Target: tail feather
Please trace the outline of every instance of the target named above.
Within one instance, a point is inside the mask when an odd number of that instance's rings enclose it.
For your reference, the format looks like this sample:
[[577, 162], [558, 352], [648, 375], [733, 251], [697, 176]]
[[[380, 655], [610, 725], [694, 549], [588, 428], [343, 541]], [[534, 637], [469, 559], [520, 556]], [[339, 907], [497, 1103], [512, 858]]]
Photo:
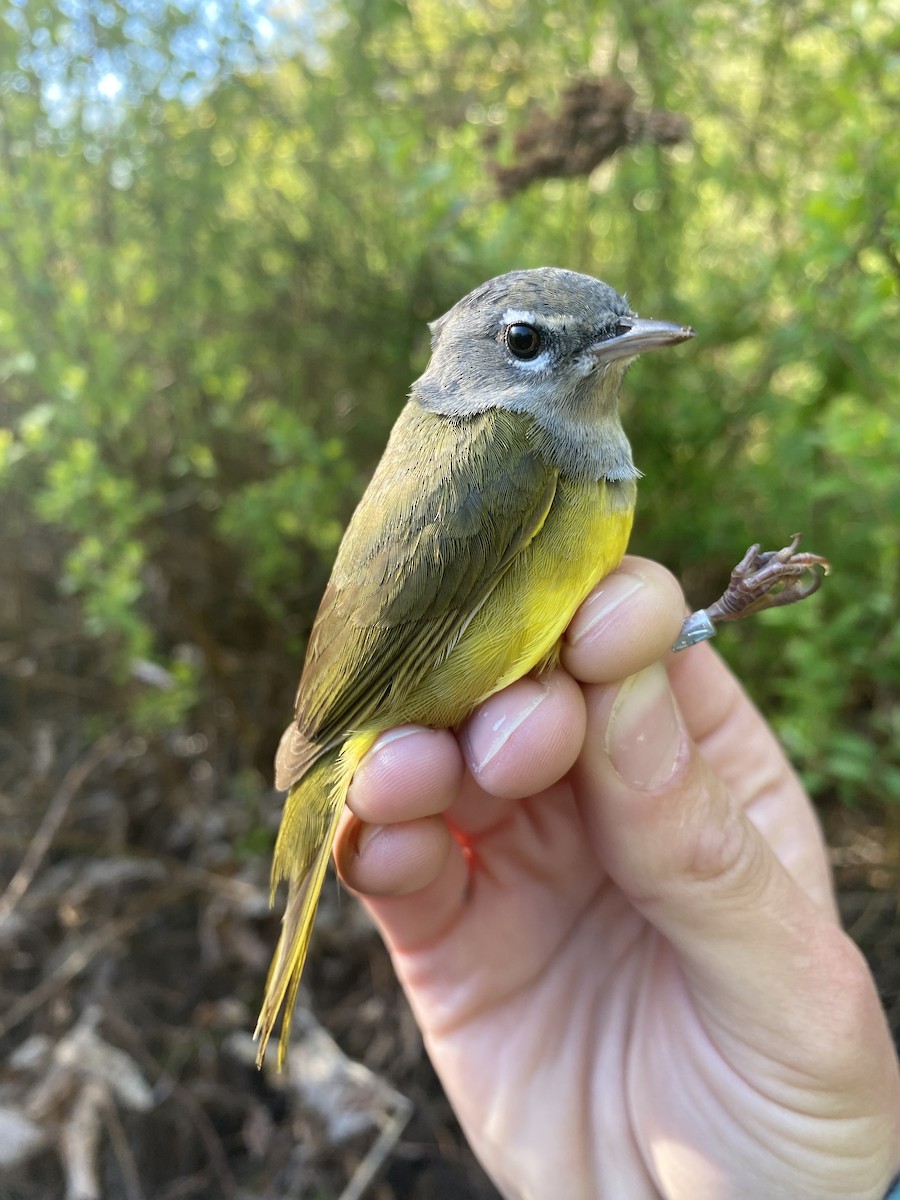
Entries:
[[288, 879], [288, 896], [279, 940], [266, 983], [263, 1003], [254, 1036], [259, 1040], [257, 1064], [261, 1065], [279, 1013], [283, 1010], [277, 1060], [279, 1069], [284, 1065], [289, 1039], [292, 1014], [309, 945], [320, 894], [351, 778], [358, 763], [375, 739], [375, 732], [352, 734], [344, 744], [323, 753], [292, 786], [287, 798], [275, 850], [272, 873], [272, 898], [281, 879]]
[[277, 1062], [279, 1069], [283, 1066], [289, 1040], [292, 1017], [322, 886], [343, 806], [336, 804], [324, 837], [306, 874], [300, 879], [291, 878], [278, 946], [267, 978], [264, 1000], [254, 1036], [259, 1039], [257, 1065], [261, 1065], [280, 1010], [285, 1007], [279, 1038]]

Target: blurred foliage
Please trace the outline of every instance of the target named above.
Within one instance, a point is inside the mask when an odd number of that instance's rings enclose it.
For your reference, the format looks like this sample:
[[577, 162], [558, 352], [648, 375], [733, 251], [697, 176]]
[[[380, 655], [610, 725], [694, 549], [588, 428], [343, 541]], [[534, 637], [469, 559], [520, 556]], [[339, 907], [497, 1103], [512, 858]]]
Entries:
[[[564, 12], [548, 0], [333, 0], [313, 8], [315, 26], [260, 48], [261, 9], [238, 5], [231, 23], [206, 32], [217, 53], [197, 72], [198, 41], [222, 5], [79, 5], [89, 37], [66, 8], [18, 0], [0, 26], [0, 499], [5, 509], [0, 582], [8, 591], [2, 634], [38, 681], [75, 673], [100, 685], [79, 706], [166, 725], [218, 722], [233, 744], [234, 766], [266, 762], [288, 710], [304, 641], [342, 530], [428, 348], [425, 323], [490, 274], [547, 262], [597, 274], [628, 293], [639, 312], [696, 324], [701, 337], [687, 349], [639, 363], [630, 381], [627, 423], [644, 476], [633, 549], [662, 560], [685, 579], [694, 602], [709, 602], [750, 540], [775, 548], [800, 528], [807, 547], [830, 556], [835, 570], [817, 599], [722, 636], [720, 644], [776, 725], [815, 790], [850, 802], [900, 800], [900, 625], [897, 620], [900, 411], [896, 382], [900, 212], [895, 133], [900, 90], [895, 23], [874, 0], [839, 9], [819, 1], [574, 3]], [[514, 137], [538, 102], [551, 113], [571, 81], [593, 75], [627, 80], [643, 106], [686, 116], [693, 138], [677, 147], [633, 146], [583, 179], [541, 183], [506, 201], [498, 198], [489, 165], [514, 155]], [[78, 633], [67, 627], [66, 593], [77, 601]], [[137, 663], [158, 668], [156, 693]]]

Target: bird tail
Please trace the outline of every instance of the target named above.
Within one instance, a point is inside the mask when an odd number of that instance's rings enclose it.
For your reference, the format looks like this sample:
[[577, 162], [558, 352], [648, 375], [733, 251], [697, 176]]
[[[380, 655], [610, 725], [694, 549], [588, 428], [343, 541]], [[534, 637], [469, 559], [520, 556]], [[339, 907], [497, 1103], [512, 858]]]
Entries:
[[279, 1012], [284, 1010], [279, 1038], [277, 1063], [280, 1070], [286, 1057], [292, 1017], [322, 886], [351, 778], [359, 760], [374, 740], [374, 735], [356, 735], [341, 746], [330, 749], [309, 767], [288, 793], [274, 853], [271, 881], [271, 902], [281, 879], [288, 879], [288, 896], [278, 944], [267, 978], [262, 1006], [254, 1036], [259, 1042], [256, 1064], [261, 1067]]

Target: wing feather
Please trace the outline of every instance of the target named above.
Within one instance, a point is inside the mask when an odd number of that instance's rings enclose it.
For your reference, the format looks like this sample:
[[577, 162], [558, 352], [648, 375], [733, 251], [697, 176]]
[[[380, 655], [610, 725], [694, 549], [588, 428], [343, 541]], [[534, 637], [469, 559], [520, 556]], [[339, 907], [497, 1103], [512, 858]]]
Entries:
[[298, 690], [295, 722], [284, 735], [278, 761], [279, 787], [292, 783], [320, 751], [364, 724], [386, 704], [406, 695], [443, 659], [519, 553], [541, 529], [555, 495], [557, 476], [531, 438], [527, 419], [498, 410], [457, 421], [427, 412], [411, 401], [400, 416], [382, 460], [346, 532], [310, 638], [304, 670]]

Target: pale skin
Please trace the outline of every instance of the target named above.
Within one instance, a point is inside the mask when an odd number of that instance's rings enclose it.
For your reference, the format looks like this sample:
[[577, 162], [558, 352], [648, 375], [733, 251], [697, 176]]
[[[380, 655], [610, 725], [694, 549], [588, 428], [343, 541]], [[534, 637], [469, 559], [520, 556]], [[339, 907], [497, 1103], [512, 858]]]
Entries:
[[[484, 703], [458, 734], [410, 727], [383, 736], [357, 770], [335, 852], [342, 877], [361, 896], [381, 929], [435, 1064], [474, 1150], [508, 1198], [594, 1200], [880, 1200], [900, 1162], [900, 1072], [870, 971], [837, 920], [824, 847], [810, 803], [769, 729], [710, 645], [671, 655], [685, 604], [675, 580], [656, 564], [629, 557], [591, 596], [570, 625], [560, 668], [544, 681], [524, 679]], [[771, 630], [747, 629], [746, 636], [775, 636]]]

